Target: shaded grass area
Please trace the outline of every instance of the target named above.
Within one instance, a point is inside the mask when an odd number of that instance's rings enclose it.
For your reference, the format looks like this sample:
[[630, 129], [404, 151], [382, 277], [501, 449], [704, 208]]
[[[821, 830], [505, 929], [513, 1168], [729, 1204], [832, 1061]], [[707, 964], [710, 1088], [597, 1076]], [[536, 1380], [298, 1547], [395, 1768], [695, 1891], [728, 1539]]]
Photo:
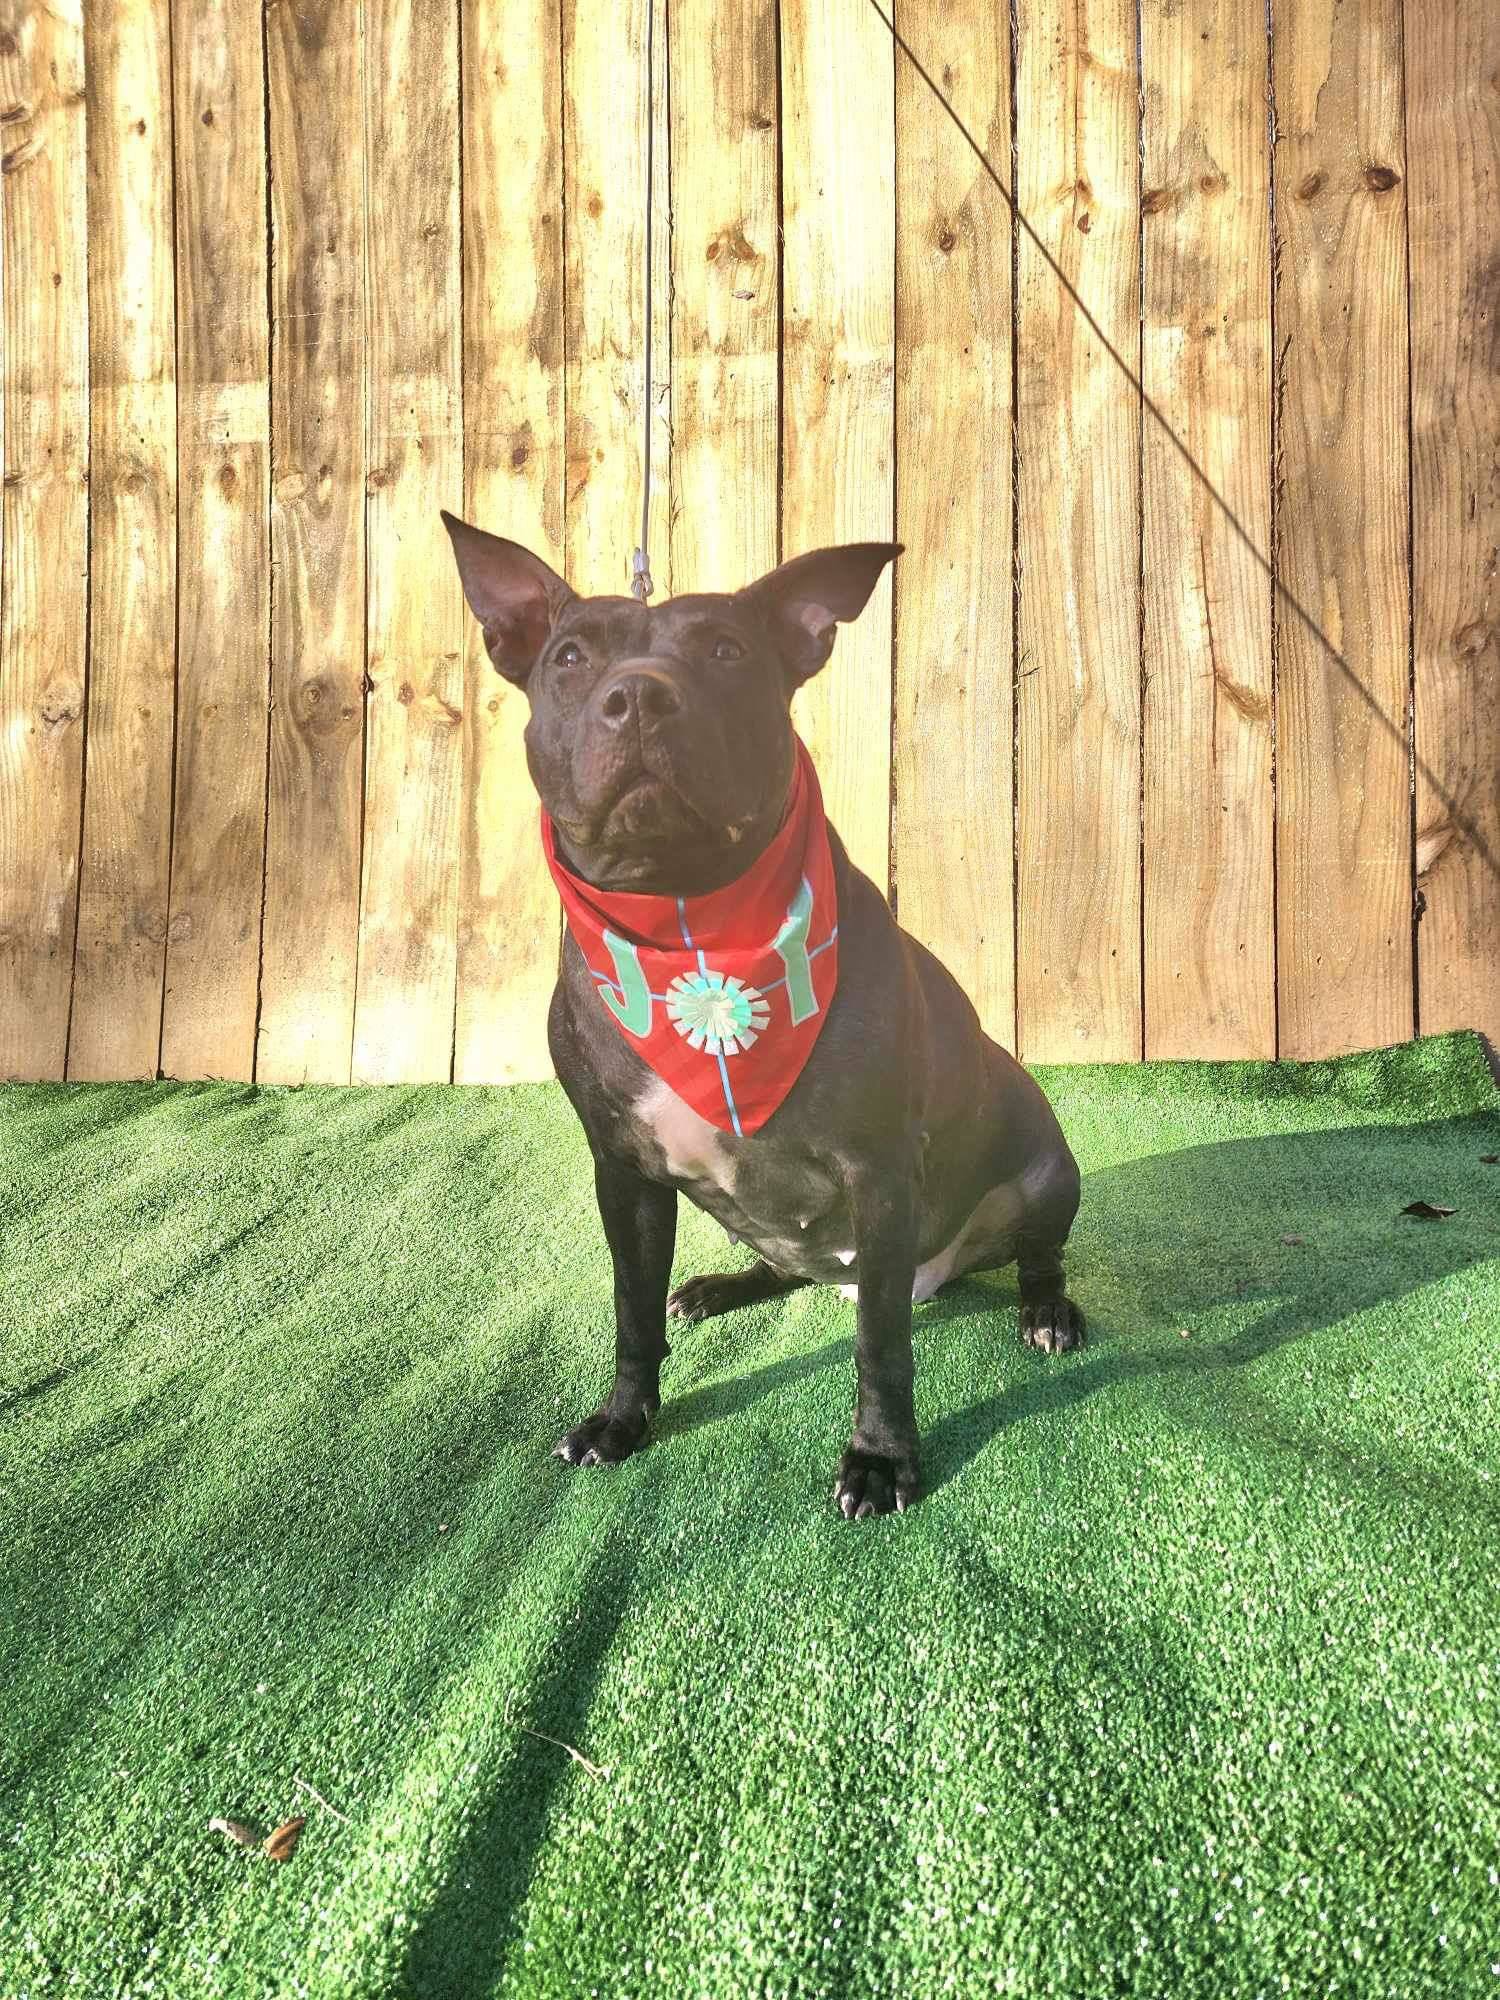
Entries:
[[[852, 1399], [852, 1306], [815, 1290], [676, 1334], [654, 1446], [620, 1469], [572, 1474], [547, 1455], [556, 1433], [595, 1405], [608, 1378], [610, 1286], [583, 1141], [557, 1088], [276, 1090], [221, 1084], [0, 1088], [0, 1632], [0, 1994], [174, 1995], [1234, 1995], [1467, 1996], [1500, 1988], [1500, 1756], [1496, 1736], [1496, 1403], [1500, 1212], [1500, 1119], [1478, 1041], [1451, 1035], [1340, 1063], [1043, 1070], [1087, 1179], [1070, 1265], [1091, 1345], [1053, 1360], [1019, 1347], [1013, 1273], [962, 1282], [916, 1314], [927, 1498], [906, 1518], [845, 1525], [828, 1500]], [[280, 1867], [205, 1832], [213, 1813], [270, 1826], [307, 1810], [301, 1847]], [[724, 1264], [723, 1236], [684, 1206], [680, 1270]], [[1440, 1224], [1398, 1216], [1417, 1197], [1457, 1208]], [[345, 1827], [296, 1790], [298, 1773], [351, 1819]], [[576, 1746], [607, 1773], [598, 1779], [531, 1730]]]

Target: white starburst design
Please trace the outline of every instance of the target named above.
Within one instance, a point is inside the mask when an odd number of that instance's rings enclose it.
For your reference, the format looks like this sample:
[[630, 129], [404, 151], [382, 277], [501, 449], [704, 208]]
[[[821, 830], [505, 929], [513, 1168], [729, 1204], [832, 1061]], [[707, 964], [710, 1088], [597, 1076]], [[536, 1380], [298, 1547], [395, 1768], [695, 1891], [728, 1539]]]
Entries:
[[692, 1047], [714, 1056], [734, 1054], [753, 1045], [770, 1020], [770, 1007], [758, 989], [733, 976], [707, 971], [677, 976], [666, 991], [668, 1015], [677, 1031]]

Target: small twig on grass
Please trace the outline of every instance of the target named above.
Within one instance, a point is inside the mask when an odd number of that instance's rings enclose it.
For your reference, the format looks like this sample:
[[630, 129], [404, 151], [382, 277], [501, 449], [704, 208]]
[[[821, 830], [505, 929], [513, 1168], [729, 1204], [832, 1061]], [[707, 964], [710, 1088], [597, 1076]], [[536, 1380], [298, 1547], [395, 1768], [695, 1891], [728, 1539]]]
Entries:
[[609, 1777], [609, 1767], [597, 1765], [575, 1748], [562, 1740], [520, 1724], [513, 1724], [511, 1718], [511, 1708], [515, 1692], [513, 1689], [507, 1697], [504, 1718], [507, 1725], [517, 1728], [524, 1734], [563, 1750], [591, 1776], [601, 1780]]
[[331, 1805], [317, 1790], [294, 1773], [293, 1781], [295, 1786], [307, 1793], [343, 1824], [352, 1826], [353, 1822]]

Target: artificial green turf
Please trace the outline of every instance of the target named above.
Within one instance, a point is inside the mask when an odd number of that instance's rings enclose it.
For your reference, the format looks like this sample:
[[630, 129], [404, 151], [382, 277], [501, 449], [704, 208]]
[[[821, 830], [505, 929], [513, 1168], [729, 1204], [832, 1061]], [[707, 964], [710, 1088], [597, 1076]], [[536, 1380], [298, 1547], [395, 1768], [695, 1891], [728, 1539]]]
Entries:
[[[1496, 1504], [1500, 1211], [1500, 1119], [1479, 1043], [1454, 1035], [1320, 1066], [1188, 1065], [1041, 1072], [1087, 1176], [1070, 1265], [1092, 1343], [1056, 1360], [1018, 1345], [1013, 1273], [965, 1281], [916, 1314], [927, 1498], [906, 1518], [845, 1525], [828, 1497], [851, 1406], [850, 1305], [820, 1290], [676, 1334], [654, 1446], [622, 1469], [568, 1472], [548, 1450], [606, 1385], [610, 1286], [583, 1141], [557, 1088], [285, 1090], [230, 1085], [12, 1086], [0, 1091], [0, 1512], [3, 1729], [0, 1745], [0, 2000], [42, 1995], [821, 1995], [1466, 1996], [1500, 1989]], [[301, 1847], [280, 1867], [205, 1830], [213, 1813], [270, 1825], [307, 1809]], [[683, 1206], [681, 1270], [734, 1263], [715, 1227]], [[520, 1725], [574, 1745], [608, 1773], [598, 1778]], [[1399, 1217], [1417, 1197], [1457, 1208], [1445, 1222]], [[293, 1786], [298, 1773], [349, 1818], [343, 1825]]]

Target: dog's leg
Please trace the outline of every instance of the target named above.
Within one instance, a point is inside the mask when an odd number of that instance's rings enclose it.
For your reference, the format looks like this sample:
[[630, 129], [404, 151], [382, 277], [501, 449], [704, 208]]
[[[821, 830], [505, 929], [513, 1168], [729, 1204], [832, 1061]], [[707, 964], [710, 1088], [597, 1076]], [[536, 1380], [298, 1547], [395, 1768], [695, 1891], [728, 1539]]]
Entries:
[[853, 1435], [839, 1463], [833, 1498], [847, 1520], [903, 1509], [917, 1497], [918, 1477], [911, 1314], [916, 1257], [915, 1196], [911, 1174], [851, 1177], [850, 1192], [857, 1275], [856, 1367], [857, 1395]]
[[665, 1337], [665, 1301], [675, 1242], [677, 1191], [642, 1178], [634, 1170], [603, 1155], [595, 1155], [596, 1196], [614, 1266], [616, 1327], [616, 1374], [609, 1398], [599, 1410], [567, 1433], [553, 1450], [571, 1466], [619, 1462], [637, 1448], [660, 1401], [659, 1367], [668, 1350]]
[[1063, 1272], [1063, 1249], [1079, 1204], [1079, 1175], [1070, 1155], [1057, 1169], [1044, 1194], [1027, 1213], [1017, 1239], [1017, 1262], [1021, 1303], [1020, 1332], [1024, 1343], [1054, 1355], [1082, 1345], [1085, 1325], [1083, 1312], [1066, 1296]]
[[687, 1281], [669, 1294], [667, 1316], [690, 1322], [697, 1322], [798, 1289], [810, 1281], [777, 1272], [761, 1259], [754, 1265], [737, 1272], [706, 1274]]

